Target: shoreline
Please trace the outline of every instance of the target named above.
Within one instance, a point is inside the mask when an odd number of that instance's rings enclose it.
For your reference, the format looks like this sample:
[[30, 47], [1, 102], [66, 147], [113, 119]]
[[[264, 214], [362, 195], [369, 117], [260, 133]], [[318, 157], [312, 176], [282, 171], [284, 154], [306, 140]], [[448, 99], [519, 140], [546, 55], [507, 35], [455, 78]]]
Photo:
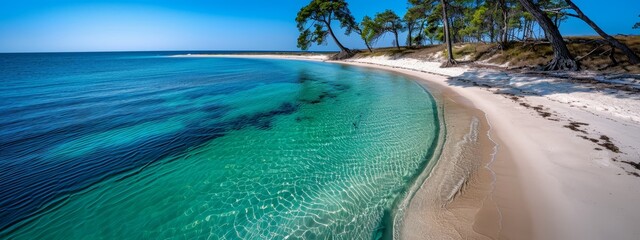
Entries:
[[[503, 141], [492, 138], [493, 130], [486, 113], [477, 108], [469, 99], [452, 90], [409, 73], [386, 68], [386, 66], [378, 65], [374, 66], [346, 63], [349, 65], [384, 70], [407, 76], [427, 88], [442, 107], [446, 135], [439, 158], [435, 160], [435, 165], [424, 170], [428, 176], [420, 183], [420, 189], [409, 200], [411, 205], [405, 212], [405, 223], [399, 231], [400, 239], [454, 239], [458, 238], [489, 239], [502, 238], [502, 214], [493, 199], [492, 195], [496, 181], [496, 174], [492, 168], [495, 163], [508, 171], [516, 171], [513, 167], [501, 163], [512, 156], [507, 151], [498, 151]], [[517, 211], [518, 216], [510, 220], [518, 225], [518, 231], [512, 235], [521, 240], [524, 232], [529, 232], [529, 225], [524, 223], [529, 217], [523, 201], [514, 203], [523, 211]], [[514, 190], [510, 193], [521, 197], [516, 183], [507, 183], [505, 188]]]
[[[583, 98], [587, 105], [593, 100], [607, 102], [610, 95], [602, 96], [602, 92], [569, 92], [563, 95], [559, 93], [539, 96], [510, 92], [508, 88], [494, 84], [496, 73], [476, 69], [464, 68], [461, 74], [448, 74], [455, 69], [432, 69], [422, 70], [410, 69], [412, 63], [423, 64], [417, 60], [400, 60], [361, 62], [346, 62], [350, 65], [375, 68], [412, 76], [434, 87], [449, 90], [459, 95], [461, 104], [484, 113], [490, 126], [489, 135], [499, 146], [495, 162], [488, 166], [496, 175], [495, 187], [488, 198], [475, 198], [484, 201], [483, 206], [475, 211], [460, 212], [455, 218], [468, 220], [458, 222], [454, 232], [445, 232], [447, 238], [568, 239], [633, 239], [640, 234], [640, 229], [634, 226], [640, 219], [640, 211], [635, 206], [640, 199], [640, 192], [636, 187], [638, 179], [635, 170], [627, 165], [638, 161], [640, 154], [637, 143], [640, 129], [633, 115], [639, 101], [635, 98], [615, 95], [616, 100], [625, 103], [630, 116], [618, 117], [624, 110], [612, 113], [574, 106], [580, 104]], [[470, 193], [488, 186], [470, 177], [469, 183], [456, 198], [463, 199], [475, 195]], [[490, 204], [495, 204], [501, 215], [499, 227], [488, 225], [485, 217], [491, 215]], [[469, 218], [473, 219], [473, 232], [460, 231], [469, 223]], [[577, 94], [573, 103], [568, 104], [557, 99], [572, 97]], [[536, 81], [541, 80], [527, 77], [526, 81]], [[494, 237], [490, 232], [498, 232]], [[515, 75], [513, 79], [522, 77]]]
[[[525, 233], [530, 232], [528, 209], [523, 201], [509, 202], [517, 210], [510, 219], [518, 230], [505, 235], [502, 231], [503, 216], [493, 197], [497, 174], [491, 167], [498, 164], [505, 172], [518, 171], [505, 162], [512, 158], [506, 145], [496, 136], [495, 130], [491, 125], [488, 114], [477, 107], [472, 100], [430, 78], [442, 77], [446, 75], [435, 75], [430, 72], [419, 72], [377, 64], [337, 61], [328, 61], [334, 63], [388, 71], [406, 76], [427, 88], [442, 107], [445, 129], [445, 137], [440, 156], [431, 168], [424, 169], [428, 176], [420, 184], [420, 188], [410, 200], [410, 208], [405, 211], [404, 224], [399, 231], [400, 239], [455, 239], [459, 238], [490, 239], [512, 238], [517, 239], [530, 239]], [[518, 179], [509, 179], [514, 182], [505, 181], [503, 188], [512, 190], [511, 194], [518, 196], [519, 201], [523, 199], [518, 189]]]
[[[640, 100], [632, 95], [593, 88], [582, 90], [584, 83], [568, 83], [546, 76], [537, 78], [513, 73], [471, 68], [439, 68], [439, 63], [410, 59], [386, 59], [374, 58], [326, 62], [384, 70], [409, 76], [429, 88], [430, 92], [439, 91], [443, 94], [445, 122], [447, 126], [447, 139], [469, 139], [474, 125], [467, 120], [477, 118], [477, 144], [468, 144], [472, 156], [484, 156], [484, 158], [470, 157], [476, 161], [456, 162], [465, 157], [451, 157], [456, 145], [454, 141], [446, 142], [440, 158], [416, 195], [411, 201], [405, 223], [408, 230], [400, 229], [401, 236], [418, 237], [426, 239], [458, 238], [499, 239], [634, 239], [640, 232], [634, 224], [640, 221], [640, 210], [635, 207], [640, 198], [640, 191], [637, 187], [640, 167], [633, 168], [640, 158], [640, 148], [637, 144], [640, 133], [640, 125], [637, 121], [640, 110]], [[475, 165], [462, 173], [462, 182], [448, 171], [459, 166]], [[445, 197], [425, 193], [443, 193], [442, 189], [432, 189], [437, 181], [451, 190]], [[299, 59], [281, 56], [267, 55], [260, 58], [324, 61], [319, 58]], [[415, 218], [410, 214], [430, 211], [436, 218], [429, 219], [419, 214]], [[233, 57], [257, 58], [255, 55], [234, 55]], [[466, 116], [467, 121], [459, 121], [462, 116]], [[493, 160], [486, 158], [495, 153]], [[498, 150], [492, 153], [494, 145]], [[423, 198], [416, 198], [422, 192]]]

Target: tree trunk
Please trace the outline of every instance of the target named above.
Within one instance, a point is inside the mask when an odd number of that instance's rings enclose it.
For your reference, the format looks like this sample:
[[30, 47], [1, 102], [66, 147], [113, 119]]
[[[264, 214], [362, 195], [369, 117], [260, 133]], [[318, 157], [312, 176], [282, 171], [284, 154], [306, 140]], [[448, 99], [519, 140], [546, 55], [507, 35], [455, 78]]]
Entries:
[[325, 22], [325, 23], [327, 26], [329, 33], [342, 52], [350, 53], [350, 50], [342, 45], [336, 37], [331, 27], [329, 22]]
[[399, 41], [398, 37], [398, 33], [397, 30], [393, 29], [395, 30], [393, 31], [395, 36], [396, 45], [397, 49], [400, 49]]
[[571, 70], [575, 71], [579, 70], [579, 64], [575, 60], [569, 51], [557, 27], [546, 14], [541, 11], [539, 7], [534, 4], [531, 0], [519, 0], [519, 1], [527, 11], [531, 13], [545, 31], [547, 38], [553, 47], [554, 56], [552, 60], [545, 68], [545, 70]]
[[448, 0], [441, 0], [443, 12], [443, 23], [444, 27], [445, 41], [447, 46], [448, 58], [446, 64], [445, 62], [445, 66], [449, 66], [451, 64], [456, 64], [456, 61], [454, 60], [452, 48], [452, 44], [449, 26], [449, 19], [447, 13]]
[[413, 27], [409, 27], [407, 28], [408, 32], [408, 41], [407, 43], [409, 48], [412, 47], [412, 35]]
[[493, 16], [490, 20], [490, 25], [489, 34], [490, 42], [493, 43], [495, 39], [494, 38], [494, 33], [495, 29]]
[[369, 52], [373, 52], [371, 47], [368, 41], [364, 39], [363, 39], [367, 48]]
[[503, 24], [501, 40], [501, 47], [504, 49], [508, 43], [508, 9], [506, 5], [506, 1], [504, 0], [500, 0], [502, 14], [503, 20]]
[[628, 59], [631, 64], [636, 64], [640, 63], [640, 57], [633, 52], [628, 46], [614, 38], [606, 33], [589, 18], [585, 15], [583, 13], [571, 0], [565, 0], [570, 7], [575, 11], [580, 19], [581, 19], [596, 31], [598, 34], [612, 45], [621, 50], [625, 53]]
[[611, 50], [609, 55], [608, 56], [612, 62], [611, 66], [615, 66], [618, 65], [618, 61], [615, 58], [615, 47], [613, 46], [611, 46]]
[[495, 18], [494, 17], [497, 10], [500, 4], [496, 2], [495, 6], [491, 14], [490, 23], [490, 30], [489, 35], [490, 33], [490, 39], [491, 43], [492, 43], [496, 42], [496, 38], [495, 34], [496, 28], [495, 29], [497, 23]]
[[423, 35], [424, 33], [424, 28], [426, 21], [427, 20], [423, 20], [421, 24], [419, 29], [418, 34], [420, 36], [419, 40], [420, 39], [419, 45], [424, 45], [426, 41]]

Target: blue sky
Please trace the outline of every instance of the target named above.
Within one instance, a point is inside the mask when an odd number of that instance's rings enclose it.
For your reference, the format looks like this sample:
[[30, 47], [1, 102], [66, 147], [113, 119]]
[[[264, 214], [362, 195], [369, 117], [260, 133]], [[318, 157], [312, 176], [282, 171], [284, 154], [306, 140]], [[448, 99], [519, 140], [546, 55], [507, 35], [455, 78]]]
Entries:
[[[294, 20], [298, 10], [309, 2], [305, 0], [245, 0], [241, 1], [205, 0], [128, 0], [105, 1], [79, 0], [8, 0], [0, 2], [0, 52], [106, 51], [155, 50], [296, 50], [296, 39], [298, 34]], [[608, 0], [604, 5], [602, 1], [588, 0], [573, 0], [578, 6], [607, 32], [611, 34], [640, 34], [640, 30], [631, 29], [632, 24], [640, 20], [640, 0]], [[360, 20], [365, 15], [371, 15], [390, 8], [401, 15], [406, 11], [407, 3], [402, 0], [347, 0], [356, 19]], [[571, 19], [561, 25], [561, 33], [568, 35], [590, 35], [595, 34], [588, 26], [576, 19]], [[344, 45], [351, 48], [364, 48], [363, 44], [356, 35], [340, 37]], [[335, 45], [330, 40], [326, 46], [314, 46], [309, 50], [337, 50]], [[376, 46], [390, 46], [392, 37], [387, 35]]]

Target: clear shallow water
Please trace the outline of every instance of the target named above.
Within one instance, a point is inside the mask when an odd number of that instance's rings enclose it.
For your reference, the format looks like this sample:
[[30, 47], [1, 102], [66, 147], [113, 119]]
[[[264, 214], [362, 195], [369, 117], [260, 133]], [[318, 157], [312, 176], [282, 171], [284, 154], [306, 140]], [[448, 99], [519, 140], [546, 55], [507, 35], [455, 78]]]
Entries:
[[306, 238], [367, 239], [378, 237], [388, 229], [391, 209], [411, 182], [427, 163], [438, 138], [439, 126], [434, 100], [419, 85], [400, 76], [372, 70], [313, 62], [258, 59], [165, 57], [168, 53], [86, 53], [82, 54], [0, 54], [0, 238], [23, 239], [132, 239], [149, 238], [223, 239]]

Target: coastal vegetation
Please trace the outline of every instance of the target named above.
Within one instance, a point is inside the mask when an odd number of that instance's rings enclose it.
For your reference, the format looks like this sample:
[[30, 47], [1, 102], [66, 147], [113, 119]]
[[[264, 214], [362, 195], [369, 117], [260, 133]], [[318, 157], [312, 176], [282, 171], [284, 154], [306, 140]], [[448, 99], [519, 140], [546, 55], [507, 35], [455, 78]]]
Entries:
[[347, 3], [343, 0], [313, 0], [306, 6], [299, 11], [296, 18], [297, 27], [300, 32], [297, 43], [298, 47], [303, 50], [308, 49], [311, 43], [322, 44], [326, 42], [327, 35], [330, 35], [336, 44], [341, 50], [339, 55], [343, 57], [348, 57], [352, 55], [351, 50], [342, 45], [336, 36], [332, 28], [332, 23], [334, 20], [340, 22], [340, 27], [345, 29], [345, 34], [348, 35], [357, 27], [355, 20], [350, 11]]
[[383, 33], [389, 32], [393, 34], [395, 38], [394, 43], [399, 50], [400, 46], [398, 36], [399, 32], [405, 30], [405, 26], [403, 20], [391, 10], [386, 10], [382, 12], [375, 15], [374, 21], [379, 24], [375, 26], [380, 27], [379, 31]]
[[[572, 0], [409, 0], [406, 14], [402, 17], [390, 10], [371, 14], [375, 17], [365, 16], [358, 25], [348, 9], [346, 0], [313, 0], [299, 12], [296, 19], [300, 33], [297, 45], [305, 51], [312, 43], [325, 44], [325, 38], [329, 33], [342, 52], [333, 58], [351, 58], [355, 52], [340, 43], [331, 29], [331, 20], [338, 20], [347, 34], [355, 30], [361, 37], [370, 53], [382, 50], [374, 48], [379, 38], [388, 33], [393, 35], [393, 44], [397, 51], [431, 48], [436, 48], [442, 43], [444, 47], [445, 66], [457, 64], [455, 46], [473, 46], [483, 48], [483, 55], [492, 56], [499, 54], [504, 56], [506, 51], [517, 49], [549, 48], [550, 52], [544, 51], [542, 58], [548, 61], [540, 65], [540, 70], [569, 70], [574, 71], [582, 69], [586, 59], [594, 54], [604, 55], [610, 61], [604, 67], [600, 61], [597, 69], [615, 68], [620, 65], [636, 65], [640, 63], [636, 47], [627, 43], [638, 43], [631, 37], [627, 37], [627, 41], [623, 41], [621, 36], [613, 36], [607, 33], [592, 20]], [[574, 17], [582, 20], [594, 30], [600, 37], [579, 40], [562, 35], [558, 27], [570, 17]], [[406, 41], [402, 44], [399, 36], [401, 32], [406, 32]], [[640, 29], [640, 22], [628, 26]], [[307, 20], [314, 20], [311, 25], [307, 27]], [[591, 47], [584, 53], [584, 47]], [[584, 45], [576, 48], [576, 44]], [[316, 31], [310, 31], [311, 26]], [[595, 68], [590, 65], [587, 69]]]

